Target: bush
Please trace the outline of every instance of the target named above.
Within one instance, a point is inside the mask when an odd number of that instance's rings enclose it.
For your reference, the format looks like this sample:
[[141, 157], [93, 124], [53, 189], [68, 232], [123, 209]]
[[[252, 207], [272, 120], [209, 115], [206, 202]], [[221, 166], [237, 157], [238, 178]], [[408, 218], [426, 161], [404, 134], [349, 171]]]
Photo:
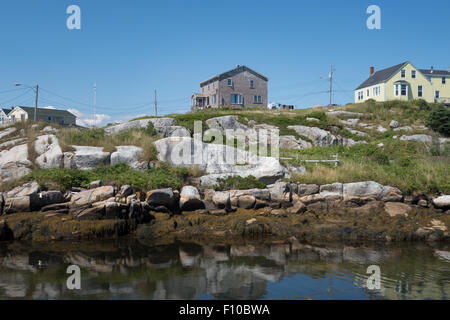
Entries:
[[172, 187], [170, 188], [178, 189], [183, 186], [186, 179], [190, 174], [189, 168], [177, 168], [164, 164], [159, 167], [141, 171], [136, 170], [125, 164], [118, 164], [111, 166], [103, 166], [87, 171], [64, 169], [56, 169], [36, 170], [23, 178], [24, 181], [35, 180], [42, 186], [54, 188], [59, 188], [63, 190], [69, 190], [73, 187], [77, 187], [88, 188], [92, 181], [100, 180], [107, 184], [117, 186], [128, 184], [137, 189], [142, 190], [148, 190]]
[[437, 132], [447, 136], [450, 136], [450, 108], [447, 107], [443, 105], [438, 106], [432, 110], [426, 122], [427, 127], [431, 128], [432, 129]]
[[224, 179], [218, 179], [218, 184], [213, 188], [217, 191], [229, 190], [233, 189], [242, 190], [246, 190], [255, 188], [262, 189], [266, 188], [266, 184], [258, 180], [253, 176], [249, 176], [245, 178], [238, 176], [234, 176]]
[[157, 136], [158, 133], [157, 132], [154, 127], [153, 123], [151, 122], [149, 122], [147, 126], [144, 130], [145, 133], [152, 137]]

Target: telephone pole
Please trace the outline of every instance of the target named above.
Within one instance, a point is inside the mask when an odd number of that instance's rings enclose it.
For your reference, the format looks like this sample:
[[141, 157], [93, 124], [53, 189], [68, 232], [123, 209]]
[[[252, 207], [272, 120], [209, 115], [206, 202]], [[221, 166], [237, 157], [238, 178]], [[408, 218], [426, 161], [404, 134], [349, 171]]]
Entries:
[[96, 125], [96, 99], [97, 101], [96, 94], [97, 96], [96, 80], [94, 83], [94, 94], [93, 111], [93, 127], [97, 126]]
[[155, 111], [155, 115], [158, 116], [157, 103], [157, 92], [155, 88], [154, 90], [154, 99]]
[[38, 106], [38, 99], [39, 85], [36, 85], [35, 91], [36, 89], [35, 104], [34, 121], [37, 122], [37, 118]]
[[329, 107], [331, 107], [332, 103], [332, 98], [333, 82], [333, 65], [331, 65], [330, 68], [330, 77], [329, 75], [330, 81], [330, 98]]

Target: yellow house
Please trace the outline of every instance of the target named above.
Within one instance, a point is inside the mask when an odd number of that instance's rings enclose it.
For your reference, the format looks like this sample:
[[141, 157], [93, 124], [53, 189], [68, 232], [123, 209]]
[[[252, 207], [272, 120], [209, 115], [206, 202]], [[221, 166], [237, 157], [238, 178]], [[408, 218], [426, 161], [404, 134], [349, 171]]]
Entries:
[[373, 67], [370, 68], [370, 77], [360, 85], [355, 91], [355, 103], [361, 103], [371, 99], [382, 102], [392, 100], [402, 100], [423, 99], [430, 103], [435, 102], [450, 104], [450, 71], [429, 69], [418, 69], [410, 62], [406, 62], [395, 66], [375, 72]]

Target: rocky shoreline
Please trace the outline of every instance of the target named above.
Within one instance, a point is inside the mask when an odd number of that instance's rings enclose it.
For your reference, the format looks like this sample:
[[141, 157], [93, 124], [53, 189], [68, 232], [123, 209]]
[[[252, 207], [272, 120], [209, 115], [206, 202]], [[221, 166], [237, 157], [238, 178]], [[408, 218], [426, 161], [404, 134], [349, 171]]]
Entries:
[[338, 183], [323, 185], [278, 182], [261, 189], [220, 191], [192, 186], [185, 186], [181, 190], [161, 189], [145, 192], [135, 192], [131, 186], [125, 185], [119, 187], [103, 186], [101, 181], [95, 181], [88, 190], [76, 188], [66, 192], [58, 190], [42, 190], [35, 181], [0, 194], [0, 241], [19, 240], [47, 241], [52, 240], [70, 240], [127, 236], [152, 239], [171, 237], [187, 238], [200, 236], [222, 238], [245, 237], [296, 237], [302, 240], [351, 240], [406, 241], [418, 240], [433, 241], [448, 241], [450, 222], [450, 196], [446, 195], [431, 199], [424, 195], [406, 196], [398, 189], [371, 181], [352, 183]]

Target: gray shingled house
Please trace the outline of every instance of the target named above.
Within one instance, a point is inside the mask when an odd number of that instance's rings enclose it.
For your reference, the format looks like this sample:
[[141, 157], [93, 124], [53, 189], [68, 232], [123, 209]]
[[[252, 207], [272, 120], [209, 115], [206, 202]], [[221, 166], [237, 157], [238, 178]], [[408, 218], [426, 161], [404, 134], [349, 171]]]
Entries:
[[201, 83], [200, 84], [200, 93], [196, 93], [192, 95], [192, 106], [191, 110], [194, 112], [198, 110], [209, 108], [218, 108], [222, 106], [249, 107], [262, 107], [266, 108], [268, 103], [268, 78], [253, 70], [246, 66], [238, 66], [236, 68], [213, 77]]

